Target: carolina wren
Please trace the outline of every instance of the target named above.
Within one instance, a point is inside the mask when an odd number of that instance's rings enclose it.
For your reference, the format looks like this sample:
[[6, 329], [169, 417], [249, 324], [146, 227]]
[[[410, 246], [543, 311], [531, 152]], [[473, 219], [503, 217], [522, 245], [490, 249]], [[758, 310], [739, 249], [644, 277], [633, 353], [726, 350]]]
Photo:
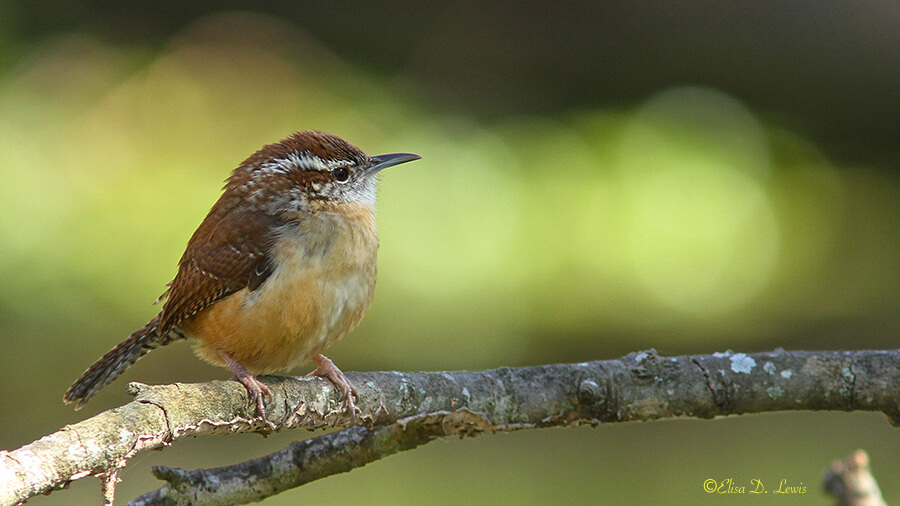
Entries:
[[371, 304], [376, 277], [376, 252], [379, 244], [375, 218], [376, 178], [381, 169], [421, 158], [416, 154], [398, 153], [371, 157], [339, 137], [318, 131], [302, 131], [274, 144], [264, 146], [235, 169], [226, 182], [223, 193], [192, 236], [179, 262], [176, 276], [159, 300], [166, 300], [159, 314], [93, 364], [67, 391], [63, 401], [82, 407], [91, 397], [152, 349], [184, 338], [192, 341], [196, 355], [212, 364], [228, 366], [254, 399], [260, 416], [264, 416], [264, 399], [271, 391], [253, 375], [292, 368], [311, 359], [317, 367], [311, 374], [329, 378], [346, 397], [348, 411], [353, 414], [355, 390], [339, 369], [321, 351], [356, 327]]

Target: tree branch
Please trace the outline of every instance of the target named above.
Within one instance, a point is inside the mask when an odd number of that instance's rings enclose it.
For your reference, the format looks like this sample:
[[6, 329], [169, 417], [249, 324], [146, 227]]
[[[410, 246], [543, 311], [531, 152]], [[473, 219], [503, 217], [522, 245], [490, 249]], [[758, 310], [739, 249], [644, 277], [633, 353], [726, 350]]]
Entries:
[[[404, 445], [446, 434], [474, 435], [487, 432], [585, 423], [592, 424], [677, 417], [709, 418], [724, 415], [790, 410], [882, 411], [894, 425], [900, 420], [900, 394], [894, 386], [900, 383], [899, 351], [727, 353], [660, 358], [653, 349], [616, 360], [517, 368], [503, 368], [477, 373], [347, 373], [360, 395], [358, 420], [345, 415], [337, 390], [326, 379], [301, 377], [263, 377], [275, 394], [267, 406], [266, 421], [254, 417], [255, 406], [242, 386], [234, 382], [150, 386], [133, 383], [128, 388], [137, 398], [132, 402], [56, 432], [17, 450], [0, 452], [0, 504], [17, 503], [39, 493], [47, 493], [85, 476], [111, 477], [136, 453], [170, 444], [182, 437], [247, 432], [266, 433], [289, 428], [313, 429], [336, 426], [390, 427], [384, 431], [359, 430], [306, 445], [332, 444], [334, 448], [357, 448], [358, 454], [337, 452], [320, 462], [322, 468], [334, 471], [308, 476], [313, 479], [368, 463], [365, 445], [384, 445], [383, 435], [406, 433], [409, 427], [417, 428]], [[160, 471], [177, 482], [178, 471]], [[351, 467], [335, 462], [338, 458], [346, 459]]]
[[231, 505], [255, 502], [321, 478], [349, 471], [398, 452], [417, 447], [447, 434], [439, 424], [418, 423], [412, 424], [397, 424], [369, 429], [363, 427], [354, 427], [303, 441], [294, 442], [288, 448], [266, 456], [231, 466], [190, 471], [160, 466], [153, 467], [154, 476], [167, 482], [165, 486], [135, 499], [127, 506], [176, 505]]

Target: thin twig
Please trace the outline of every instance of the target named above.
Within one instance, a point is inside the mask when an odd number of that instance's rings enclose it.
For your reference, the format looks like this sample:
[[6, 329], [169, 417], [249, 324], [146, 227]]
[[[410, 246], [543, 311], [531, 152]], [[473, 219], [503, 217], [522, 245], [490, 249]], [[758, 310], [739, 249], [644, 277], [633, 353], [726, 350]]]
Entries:
[[826, 492], [837, 498], [836, 506], [888, 506], [881, 494], [880, 488], [871, 472], [868, 454], [862, 450], [858, 450], [844, 458], [834, 461], [831, 467], [825, 474], [823, 481], [823, 486]]

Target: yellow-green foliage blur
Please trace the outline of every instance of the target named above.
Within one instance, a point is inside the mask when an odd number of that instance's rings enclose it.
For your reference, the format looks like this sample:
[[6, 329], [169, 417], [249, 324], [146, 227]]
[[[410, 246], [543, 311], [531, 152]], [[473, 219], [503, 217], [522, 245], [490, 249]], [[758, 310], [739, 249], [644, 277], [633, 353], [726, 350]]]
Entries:
[[[186, 345], [179, 344], [153, 352], [77, 414], [60, 402], [66, 387], [95, 359], [156, 313], [151, 304], [172, 277], [186, 241], [217, 197], [228, 172], [259, 147], [303, 128], [330, 131], [371, 152], [418, 152], [424, 160], [384, 172], [379, 193], [380, 262], [375, 304], [360, 328], [330, 350], [330, 356], [345, 370], [458, 370], [610, 358], [652, 347], [664, 354], [790, 349], [895, 348], [900, 290], [900, 179], [862, 166], [839, 166], [798, 134], [776, 127], [732, 96], [710, 88], [684, 86], [662, 90], [629, 107], [564, 111], [552, 117], [513, 117], [489, 123], [443, 114], [410, 80], [353, 67], [293, 26], [258, 15], [222, 15], [206, 19], [177, 35], [161, 51], [152, 53], [74, 35], [45, 39], [0, 76], [0, 446], [9, 450], [107, 408], [126, 402], [126, 382], [206, 381], [230, 376], [195, 359]], [[747, 497], [712, 497], [702, 490], [705, 479], [803, 484], [808, 492], [786, 500], [791, 504], [821, 504], [820, 476], [831, 460], [860, 447], [868, 450], [888, 501], [900, 499], [897, 431], [878, 414], [797, 413], [536, 431], [441, 442], [275, 497], [264, 504], [332, 503], [429, 504], [713, 504]], [[307, 433], [290, 433], [264, 439], [253, 436], [184, 441], [161, 453], [138, 457], [123, 474], [118, 497], [127, 500], [158, 486], [147, 470], [157, 464], [188, 468], [225, 465], [271, 452]], [[96, 504], [99, 485], [90, 479], [31, 504]]]

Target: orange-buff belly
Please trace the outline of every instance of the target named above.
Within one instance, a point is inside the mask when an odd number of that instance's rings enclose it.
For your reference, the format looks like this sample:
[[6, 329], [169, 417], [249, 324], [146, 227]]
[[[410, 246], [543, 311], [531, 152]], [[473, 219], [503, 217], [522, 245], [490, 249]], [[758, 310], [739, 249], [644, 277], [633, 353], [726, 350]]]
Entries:
[[268, 373], [291, 368], [309, 360], [357, 326], [371, 304], [376, 276], [376, 255], [378, 242], [373, 209], [345, 209], [344, 216], [322, 215], [315, 222], [306, 222], [280, 237], [273, 248], [274, 269], [269, 278], [252, 293], [246, 287], [215, 303], [182, 324], [183, 331], [193, 340], [195, 353], [210, 363], [226, 366], [218, 351], [226, 352], [253, 374]]

